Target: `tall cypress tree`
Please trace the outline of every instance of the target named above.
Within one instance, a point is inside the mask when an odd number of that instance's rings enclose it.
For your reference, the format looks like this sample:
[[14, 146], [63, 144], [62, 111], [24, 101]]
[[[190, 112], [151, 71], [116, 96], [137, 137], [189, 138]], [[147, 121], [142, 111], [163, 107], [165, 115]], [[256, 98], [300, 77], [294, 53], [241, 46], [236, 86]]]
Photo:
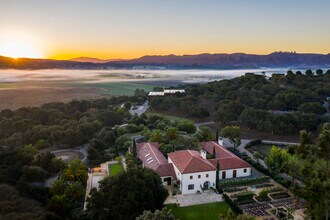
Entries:
[[214, 146], [213, 149], [213, 155], [212, 155], [215, 160], [216, 157], [216, 151]]
[[135, 138], [133, 138], [133, 147], [132, 147], [134, 158], [138, 157], [137, 156], [137, 154], [136, 143]]
[[220, 167], [219, 160], [217, 162], [216, 179], [216, 188], [219, 192], [220, 187], [220, 183], [218, 182], [220, 181], [219, 178]]

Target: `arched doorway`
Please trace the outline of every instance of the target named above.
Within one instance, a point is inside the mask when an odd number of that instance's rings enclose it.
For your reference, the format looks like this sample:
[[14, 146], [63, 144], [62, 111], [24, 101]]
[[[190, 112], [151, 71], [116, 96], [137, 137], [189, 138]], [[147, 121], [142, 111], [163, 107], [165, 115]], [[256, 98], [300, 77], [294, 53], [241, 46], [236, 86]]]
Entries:
[[205, 181], [207, 182], [204, 182], [203, 186], [204, 190], [208, 190], [210, 186], [210, 182], [209, 181]]

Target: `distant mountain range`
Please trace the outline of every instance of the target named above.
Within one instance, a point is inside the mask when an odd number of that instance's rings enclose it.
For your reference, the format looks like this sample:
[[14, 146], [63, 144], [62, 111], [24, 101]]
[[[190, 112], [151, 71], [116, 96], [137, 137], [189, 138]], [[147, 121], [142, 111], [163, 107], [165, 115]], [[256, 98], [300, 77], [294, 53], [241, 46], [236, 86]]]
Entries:
[[229, 54], [209, 54], [187, 55], [145, 56], [136, 59], [126, 60], [103, 60], [95, 58], [82, 57], [69, 60], [34, 59], [26, 58], [13, 59], [8, 57], [0, 56], [0, 68], [29, 69], [52, 69], [56, 68], [61, 69], [111, 69], [115, 68], [142, 69], [165, 69], [196, 68], [229, 69], [234, 69], [257, 68], [263, 67], [274, 68], [282, 67], [287, 68], [302, 68], [325, 67], [330, 67], [330, 54], [302, 54], [291, 52], [275, 52], [267, 55], [260, 55], [239, 53]]
[[101, 59], [97, 58], [85, 57], [77, 57], [79, 58], [70, 59], [70, 61], [83, 62], [98, 63], [105, 63], [115, 61], [124, 61], [124, 59]]

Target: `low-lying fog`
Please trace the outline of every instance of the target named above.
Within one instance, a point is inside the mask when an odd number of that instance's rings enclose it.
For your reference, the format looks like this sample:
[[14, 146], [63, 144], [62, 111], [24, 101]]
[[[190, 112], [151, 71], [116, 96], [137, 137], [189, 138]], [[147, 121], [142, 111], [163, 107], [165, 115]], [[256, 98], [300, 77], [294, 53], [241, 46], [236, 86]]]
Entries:
[[39, 81], [79, 81], [85, 83], [100, 83], [113, 82], [136, 81], [161, 80], [177, 80], [183, 83], [199, 83], [206, 82], [228, 78], [232, 78], [243, 75], [247, 72], [252, 72], [260, 74], [264, 71], [266, 75], [270, 75], [273, 73], [285, 73], [288, 69], [252, 69], [230, 70], [205, 70], [195, 69], [173, 70], [59, 70], [55, 69], [47, 70], [0, 70], [0, 83], [10, 82]]

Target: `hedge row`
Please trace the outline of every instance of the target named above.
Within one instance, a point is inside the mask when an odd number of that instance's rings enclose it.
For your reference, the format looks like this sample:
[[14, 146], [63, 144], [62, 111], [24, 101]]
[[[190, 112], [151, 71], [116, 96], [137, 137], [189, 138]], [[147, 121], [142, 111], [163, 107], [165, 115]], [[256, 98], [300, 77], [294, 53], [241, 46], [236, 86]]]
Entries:
[[238, 214], [243, 214], [243, 212], [241, 208], [233, 201], [229, 198], [227, 194], [224, 193], [223, 196], [224, 199], [234, 212]]
[[231, 180], [220, 182], [220, 186], [223, 188], [230, 187], [236, 187], [240, 186], [251, 185], [261, 183], [269, 182], [270, 180], [271, 179], [267, 176], [263, 177], [247, 179], [235, 180]]
[[251, 200], [251, 199], [253, 200], [254, 193], [249, 191], [247, 192], [243, 192], [236, 194], [236, 197], [238, 202], [247, 200]]

